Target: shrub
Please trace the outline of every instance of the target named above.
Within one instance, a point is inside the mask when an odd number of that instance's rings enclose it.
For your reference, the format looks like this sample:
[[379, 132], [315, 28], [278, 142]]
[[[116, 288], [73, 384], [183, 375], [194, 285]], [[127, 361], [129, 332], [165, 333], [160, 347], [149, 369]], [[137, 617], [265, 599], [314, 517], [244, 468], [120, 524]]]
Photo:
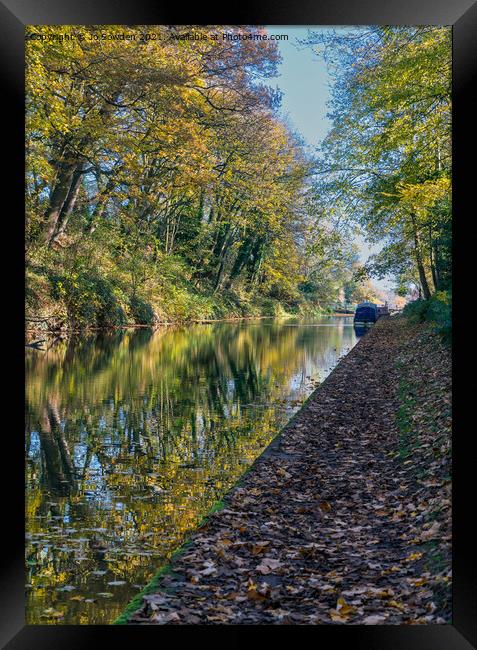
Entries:
[[441, 291], [434, 294], [429, 302], [429, 306], [426, 315], [426, 319], [435, 323], [437, 323], [435, 329], [442, 337], [446, 341], [450, 342], [452, 335], [452, 300], [451, 291], [447, 292]]
[[133, 318], [135, 323], [141, 325], [151, 325], [156, 321], [156, 316], [154, 311], [151, 305], [147, 302], [135, 296], [130, 299], [129, 304], [129, 309], [130, 313]]
[[440, 334], [444, 340], [450, 341], [452, 336], [452, 301], [451, 292], [438, 291], [427, 301], [419, 299], [407, 304], [402, 313], [413, 323], [419, 323], [427, 321], [435, 324], [434, 330]]
[[74, 272], [70, 274], [50, 276], [53, 298], [62, 301], [66, 307], [69, 325], [75, 329], [82, 329], [93, 326], [106, 327], [125, 325], [127, 320], [122, 304], [125, 299], [120, 289], [114, 286], [108, 281], [86, 272]]
[[410, 322], [414, 323], [418, 323], [426, 321], [426, 316], [429, 305], [429, 301], [426, 301], [421, 299], [417, 299], [405, 305], [403, 310], [403, 314]]
[[283, 306], [278, 300], [271, 298], [264, 298], [261, 302], [260, 306], [261, 306], [260, 312], [262, 316], [278, 317], [282, 317], [288, 314], [287, 313]]

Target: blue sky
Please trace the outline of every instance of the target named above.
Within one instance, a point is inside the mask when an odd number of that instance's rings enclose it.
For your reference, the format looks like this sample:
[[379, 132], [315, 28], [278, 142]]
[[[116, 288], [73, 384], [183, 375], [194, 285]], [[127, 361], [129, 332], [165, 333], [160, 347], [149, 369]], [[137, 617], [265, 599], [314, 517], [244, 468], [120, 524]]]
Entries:
[[[328, 73], [326, 65], [322, 57], [313, 52], [312, 48], [298, 45], [297, 38], [306, 38], [309, 27], [293, 26], [282, 26], [267, 26], [268, 34], [288, 34], [288, 41], [277, 41], [277, 45], [282, 57], [282, 62], [279, 67], [279, 74], [273, 81], [283, 92], [281, 113], [292, 128], [300, 133], [309, 147], [314, 149], [323, 138], [331, 127], [331, 123], [326, 116], [328, 111], [327, 103], [330, 99], [330, 90], [333, 80]], [[360, 253], [361, 261], [365, 262], [372, 253], [380, 250], [380, 246], [369, 246], [361, 236], [357, 241]], [[382, 289], [389, 289], [393, 286], [393, 282], [389, 280], [373, 280], [376, 286]], [[314, 32], [324, 27], [312, 27]]]
[[308, 27], [279, 27], [269, 27], [270, 33], [277, 34], [283, 33], [288, 35], [289, 41], [279, 41], [277, 44], [283, 60], [279, 68], [279, 75], [276, 79], [277, 84], [284, 94], [282, 102], [282, 112], [289, 117], [294, 127], [302, 134], [309, 145], [316, 146], [325, 136], [331, 126], [330, 121], [326, 118], [327, 108], [326, 104], [330, 97], [329, 89], [330, 79], [323, 59], [315, 54], [310, 47], [301, 46], [297, 44], [297, 38], [306, 38]]

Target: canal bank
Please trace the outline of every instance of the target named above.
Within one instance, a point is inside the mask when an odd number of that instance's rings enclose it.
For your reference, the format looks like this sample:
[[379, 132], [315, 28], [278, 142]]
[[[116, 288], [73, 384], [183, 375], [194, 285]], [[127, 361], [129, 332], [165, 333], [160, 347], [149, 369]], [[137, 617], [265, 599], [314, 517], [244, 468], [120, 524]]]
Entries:
[[154, 578], [135, 613], [131, 608], [117, 621], [144, 624], [290, 623], [413, 624], [450, 622], [450, 351], [428, 325], [409, 325], [403, 317], [381, 320], [345, 357], [223, 501], [222, 508], [211, 514], [167, 567]]

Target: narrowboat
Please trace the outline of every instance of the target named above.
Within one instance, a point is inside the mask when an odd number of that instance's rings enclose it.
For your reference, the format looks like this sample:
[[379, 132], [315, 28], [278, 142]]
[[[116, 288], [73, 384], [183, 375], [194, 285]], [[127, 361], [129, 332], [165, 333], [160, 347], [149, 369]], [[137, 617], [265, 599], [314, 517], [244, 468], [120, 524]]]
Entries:
[[357, 305], [354, 317], [354, 322], [365, 323], [375, 323], [378, 318], [378, 306], [374, 303], [368, 302], [364, 302]]

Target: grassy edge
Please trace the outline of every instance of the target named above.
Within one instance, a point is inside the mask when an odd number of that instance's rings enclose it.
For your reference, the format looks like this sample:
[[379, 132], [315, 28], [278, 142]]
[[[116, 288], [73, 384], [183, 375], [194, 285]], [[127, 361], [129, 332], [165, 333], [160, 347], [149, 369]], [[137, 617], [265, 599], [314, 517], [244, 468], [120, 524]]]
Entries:
[[[128, 624], [128, 620], [133, 613], [138, 610], [142, 603], [143, 597], [153, 592], [159, 585], [160, 579], [166, 575], [173, 573], [173, 564], [176, 559], [189, 548], [191, 541], [190, 535], [185, 538], [181, 545], [173, 552], [167, 564], [158, 569], [151, 579], [141, 591], [136, 594], [123, 611], [111, 624], [114, 625], [121, 625]], [[225, 503], [222, 499], [218, 499], [211, 507], [192, 530], [191, 535], [205, 525], [211, 516], [225, 507]], [[236, 486], [234, 485], [230, 490]]]
[[159, 585], [160, 579], [173, 573], [173, 562], [187, 550], [191, 543], [191, 536], [207, 523], [208, 519], [214, 514], [226, 507], [227, 501], [233, 490], [239, 487], [245, 478], [254, 468], [259, 461], [271, 453], [278, 444], [285, 431], [289, 428], [306, 406], [314, 397], [339, 366], [359, 345], [361, 338], [350, 351], [343, 357], [339, 361], [328, 375], [311, 393], [298, 410], [280, 429], [265, 448], [245, 470], [220, 499], [216, 501], [193, 529], [183, 542], [172, 554], [169, 562], [158, 570], [142, 590], [136, 594], [117, 618], [110, 625], [129, 625], [129, 618], [140, 608], [144, 596], [151, 594]]
[[[398, 359], [395, 365], [399, 375], [398, 393], [399, 405], [395, 415], [396, 426], [399, 434], [398, 447], [395, 455], [402, 464], [412, 458], [414, 450], [420, 446], [419, 436], [412, 425], [412, 415], [418, 402], [413, 395], [414, 385], [409, 379], [406, 372], [406, 364]], [[420, 544], [418, 548], [424, 554], [424, 569], [433, 573], [438, 573], [444, 566], [443, 559], [440, 553], [438, 543], [434, 540], [429, 540]], [[442, 607], [444, 602], [452, 598], [451, 584], [445, 583], [434, 593], [438, 607]], [[452, 613], [447, 623], [452, 625]], [[432, 521], [434, 517], [426, 519], [425, 523]], [[445, 345], [446, 340], [442, 339]], [[431, 515], [435, 514], [434, 510]]]

